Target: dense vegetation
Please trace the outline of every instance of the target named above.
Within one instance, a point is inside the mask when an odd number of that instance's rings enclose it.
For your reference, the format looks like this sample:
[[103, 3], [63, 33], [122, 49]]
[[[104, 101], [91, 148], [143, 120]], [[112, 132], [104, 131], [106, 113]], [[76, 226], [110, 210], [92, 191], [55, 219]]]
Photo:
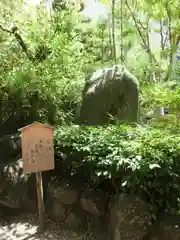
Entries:
[[166, 211], [175, 213], [179, 207], [180, 188], [179, 190], [180, 170], [179, 160], [180, 158], [180, 137], [175, 134], [171, 134], [167, 131], [162, 131], [158, 129], [121, 125], [119, 126], [114, 126], [94, 128], [72, 126], [70, 127], [62, 127], [56, 130], [55, 137], [55, 145], [57, 160], [61, 162], [64, 172], [60, 172], [66, 176], [68, 172], [74, 175], [83, 176], [86, 181], [93, 182], [94, 185], [103, 186], [111, 194], [117, 192], [127, 192], [133, 194], [137, 194], [142, 197], [147, 201], [151, 203], [155, 210], [162, 211]]
[[[96, 22], [83, 18], [79, 11], [79, 6], [75, 7], [67, 4], [60, 5], [50, 14], [43, 4], [36, 7], [30, 7], [23, 1], [0, 1], [1, 12], [0, 21], [0, 112], [1, 118], [0, 131], [1, 135], [15, 132], [19, 128], [35, 120], [52, 124], [57, 126], [55, 137], [56, 157], [62, 160], [62, 155], [68, 152], [71, 160], [68, 171], [77, 171], [82, 167], [86, 167], [86, 172], [91, 178], [93, 173], [99, 177], [98, 181], [106, 179], [114, 191], [126, 191], [140, 194], [155, 206], [162, 209], [178, 210], [180, 166], [178, 162], [180, 157], [179, 140], [179, 124], [180, 90], [178, 79], [172, 68], [174, 55], [177, 49], [180, 31], [178, 23], [180, 12], [177, 1], [170, 2], [165, 0], [157, 1], [149, 1], [113, 0], [111, 1], [102, 1], [109, 10], [109, 14], [106, 18], [102, 17]], [[123, 125], [109, 126], [105, 129], [80, 127], [72, 125], [76, 111], [81, 99], [81, 94], [85, 81], [85, 77], [88, 73], [101, 66], [110, 66], [115, 63], [124, 64], [138, 79], [140, 83], [141, 103], [141, 117], [143, 123], [143, 116], [156, 106], [165, 106], [171, 109], [169, 117], [163, 120], [155, 120], [148, 125], [142, 126], [128, 126]], [[150, 33], [159, 32], [160, 41], [159, 48], [155, 50], [151, 44]]]

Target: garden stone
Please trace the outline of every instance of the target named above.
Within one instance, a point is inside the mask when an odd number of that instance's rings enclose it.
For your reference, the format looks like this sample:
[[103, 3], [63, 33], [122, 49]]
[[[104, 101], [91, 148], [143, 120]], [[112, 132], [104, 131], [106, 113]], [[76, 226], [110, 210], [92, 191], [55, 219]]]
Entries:
[[63, 204], [71, 205], [75, 203], [77, 201], [79, 194], [80, 188], [79, 190], [75, 188], [76, 187], [72, 185], [71, 182], [64, 180], [56, 182], [55, 181], [51, 181], [49, 185], [49, 193], [52, 198], [59, 202]]
[[111, 238], [109, 239], [114, 240], [143, 240], [143, 237], [145, 237], [149, 231], [151, 223], [151, 215], [149, 211], [150, 207], [149, 204], [148, 204], [144, 202], [138, 197], [127, 194], [123, 194], [115, 196], [111, 204], [110, 210], [109, 223], [109, 234]]
[[107, 212], [108, 200], [108, 199], [104, 192], [103, 192], [99, 190], [89, 189], [90, 188], [86, 189], [82, 193], [80, 201], [82, 209], [88, 213], [97, 216], [105, 216], [106, 212]]
[[152, 239], [153, 240], [171, 240], [169, 239], [175, 240], [179, 240], [180, 238], [180, 215], [174, 215], [176, 216], [165, 214], [164, 214], [159, 218], [158, 222], [158, 226], [154, 232]]
[[58, 222], [63, 222], [65, 218], [66, 214], [66, 210], [65, 206], [64, 206], [60, 203], [56, 202], [52, 202], [54, 203], [49, 206], [48, 207], [48, 216], [52, 218], [54, 220]]
[[17, 161], [17, 157], [20, 156], [21, 156], [21, 139], [20, 134], [16, 133], [17, 134], [5, 135], [0, 138], [0, 165], [1, 167], [7, 164], [9, 164], [13, 162]]
[[87, 218], [86, 215], [79, 206], [75, 206], [77, 207], [75, 208], [68, 213], [66, 218], [64, 222], [64, 226], [68, 228], [69, 229], [76, 231], [86, 231], [88, 226]]
[[86, 81], [82, 96], [82, 102], [77, 118], [77, 123], [87, 125], [103, 125], [108, 123], [112, 118], [122, 121], [139, 122], [139, 84], [137, 79], [128, 70], [121, 66], [113, 66], [115, 67], [101, 69], [94, 72], [94, 73], [87, 77], [87, 81]]
[[[23, 173], [23, 161], [24, 160], [20, 159], [18, 160], [10, 163], [3, 166], [2, 168], [0, 185], [1, 193], [0, 204], [3, 206], [14, 209], [17, 209], [30, 212], [37, 212], [37, 195], [36, 182], [36, 178], [35, 174], [33, 174], [27, 175]], [[50, 175], [50, 173], [48, 172], [44, 172], [42, 173], [43, 183], [44, 199], [46, 203], [47, 195], [47, 188]]]

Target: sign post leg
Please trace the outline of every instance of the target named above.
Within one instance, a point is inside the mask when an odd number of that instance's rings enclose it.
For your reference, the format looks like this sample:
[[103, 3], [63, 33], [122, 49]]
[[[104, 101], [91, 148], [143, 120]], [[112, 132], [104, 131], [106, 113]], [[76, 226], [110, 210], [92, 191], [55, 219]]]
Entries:
[[36, 175], [36, 181], [37, 189], [38, 203], [39, 219], [40, 227], [39, 225], [39, 230], [41, 233], [44, 232], [44, 204], [43, 193], [43, 189], [42, 176], [41, 172], [37, 172]]

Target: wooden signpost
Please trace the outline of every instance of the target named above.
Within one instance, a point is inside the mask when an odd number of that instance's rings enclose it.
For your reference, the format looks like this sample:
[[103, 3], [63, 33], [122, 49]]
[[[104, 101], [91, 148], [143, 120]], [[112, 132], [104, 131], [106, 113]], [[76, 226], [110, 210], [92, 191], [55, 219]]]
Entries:
[[31, 124], [20, 129], [19, 130], [21, 133], [22, 158], [23, 160], [23, 169], [24, 173], [36, 173], [36, 183], [37, 187], [38, 205], [39, 213], [40, 229], [39, 227], [40, 232], [44, 232], [44, 208], [43, 189], [43, 185], [41, 172], [50, 170], [54, 169], [54, 158], [53, 135], [53, 130], [54, 128], [46, 124], [42, 124], [37, 122]]

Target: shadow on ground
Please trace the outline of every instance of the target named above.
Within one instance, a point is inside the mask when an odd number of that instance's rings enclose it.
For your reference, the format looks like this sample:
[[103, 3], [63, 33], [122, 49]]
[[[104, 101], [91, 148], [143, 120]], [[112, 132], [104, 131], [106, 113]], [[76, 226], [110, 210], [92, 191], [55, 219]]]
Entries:
[[55, 223], [47, 219], [46, 220], [46, 229], [44, 233], [39, 235], [38, 230], [38, 216], [26, 214], [24, 214], [17, 218], [18, 219], [13, 218], [7, 221], [2, 221], [0, 224], [0, 240], [94, 240], [96, 239], [101, 240], [105, 240], [105, 236], [100, 236], [103, 234], [101, 233], [93, 233], [93, 234], [89, 232], [84, 233], [82, 232], [74, 232], [67, 229], [64, 229], [62, 225], [60, 224]]

